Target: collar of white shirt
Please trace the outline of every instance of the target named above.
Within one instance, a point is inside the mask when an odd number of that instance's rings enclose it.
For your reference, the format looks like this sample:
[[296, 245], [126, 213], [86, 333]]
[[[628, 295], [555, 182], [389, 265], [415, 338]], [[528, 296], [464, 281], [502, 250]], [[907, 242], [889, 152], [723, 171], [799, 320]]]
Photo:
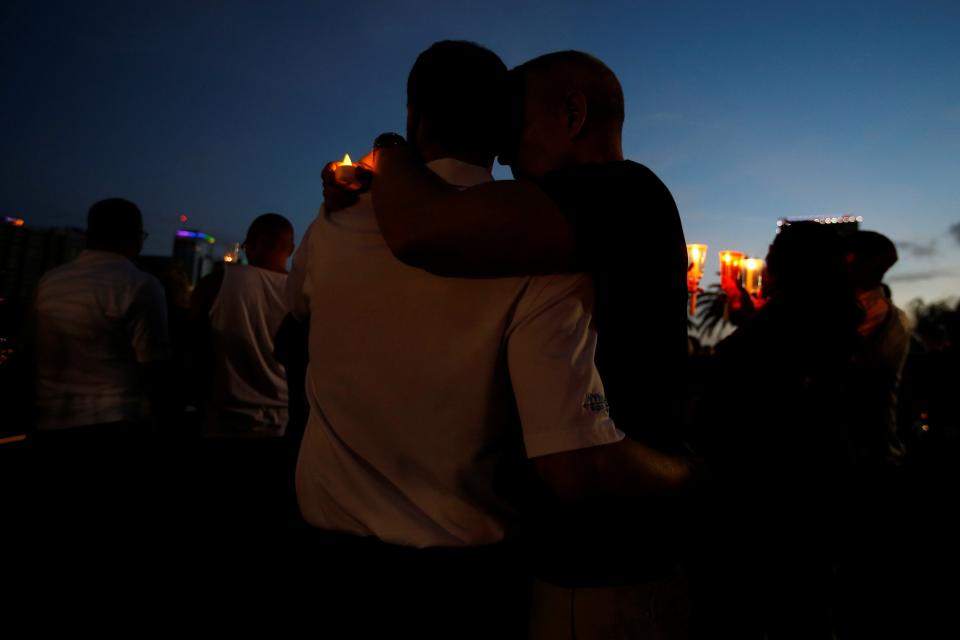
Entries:
[[465, 188], [494, 181], [491, 173], [487, 168], [475, 165], [452, 158], [442, 158], [428, 162], [426, 166], [448, 183], [454, 186]]

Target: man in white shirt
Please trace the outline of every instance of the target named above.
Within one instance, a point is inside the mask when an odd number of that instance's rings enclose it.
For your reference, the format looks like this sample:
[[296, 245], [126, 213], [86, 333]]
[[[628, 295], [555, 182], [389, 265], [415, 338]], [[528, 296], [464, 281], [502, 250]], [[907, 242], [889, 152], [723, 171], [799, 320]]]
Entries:
[[144, 236], [140, 212], [133, 203], [118, 198], [97, 202], [89, 211], [87, 233], [88, 247], [78, 258], [45, 274], [38, 285], [35, 307], [35, 324], [37, 368], [37, 426], [40, 431], [50, 431], [119, 423], [140, 423], [148, 417], [147, 371], [151, 365], [170, 358], [165, 302], [162, 286], [156, 278], [139, 270], [131, 261], [141, 250]]
[[192, 316], [206, 356], [200, 374], [209, 386], [202, 434], [205, 438], [202, 487], [206, 493], [201, 514], [213, 528], [223, 526], [234, 532], [238, 519], [249, 525], [272, 527], [281, 524], [287, 481], [284, 435], [288, 417], [286, 372], [274, 356], [274, 338], [286, 313], [285, 294], [288, 261], [294, 247], [294, 229], [288, 219], [276, 213], [267, 213], [256, 218], [249, 227], [244, 244], [248, 264], [230, 264], [201, 280], [195, 289], [192, 302]]
[[[419, 572], [398, 581], [382, 568], [363, 586], [388, 589], [377, 602], [403, 601], [402, 611], [423, 631], [433, 622], [466, 615], [474, 629], [447, 630], [460, 638], [486, 624], [502, 638], [519, 631], [506, 611], [513, 604], [503, 590], [517, 587], [516, 571], [495, 549], [514, 532], [527, 487], [524, 459], [615, 443], [623, 438], [608, 416], [593, 358], [597, 335], [592, 329], [590, 278], [582, 275], [488, 279], [442, 279], [395, 260], [379, 231], [368, 195], [354, 206], [334, 214], [320, 213], [294, 263], [305, 263], [305, 280], [290, 308], [310, 310], [310, 361], [307, 384], [310, 414], [297, 468], [297, 494], [304, 519], [319, 530], [344, 534], [337, 556], [355, 558], [348, 550], [359, 549], [391, 567]], [[408, 135], [432, 170], [450, 184], [465, 187], [491, 181], [506, 67], [493, 53], [470, 43], [445, 42], [434, 45], [419, 57], [408, 79]]]
[[144, 471], [149, 454], [148, 417], [162, 409], [162, 368], [170, 356], [164, 291], [156, 278], [139, 270], [131, 260], [140, 253], [145, 236], [141, 213], [134, 203], [118, 198], [96, 202], [88, 212], [87, 247], [74, 261], [47, 272], [38, 284], [34, 309], [34, 349], [36, 361], [36, 437], [42, 453], [39, 468], [45, 511], [73, 526], [105, 527], [104, 517], [113, 519], [117, 500], [127, 502], [131, 495], [120, 496], [121, 491], [141, 492], [133, 478]]
[[224, 269], [201, 279], [194, 293], [193, 305], [194, 319], [207, 325], [212, 332], [213, 350], [212, 390], [207, 405], [207, 418], [203, 432], [206, 437], [282, 437], [287, 422], [287, 387], [284, 369], [274, 358], [274, 337], [286, 312], [284, 297], [287, 277], [286, 265], [294, 246], [294, 231], [290, 222], [279, 214], [269, 213], [257, 217], [250, 226], [244, 245], [248, 264], [225, 265]]

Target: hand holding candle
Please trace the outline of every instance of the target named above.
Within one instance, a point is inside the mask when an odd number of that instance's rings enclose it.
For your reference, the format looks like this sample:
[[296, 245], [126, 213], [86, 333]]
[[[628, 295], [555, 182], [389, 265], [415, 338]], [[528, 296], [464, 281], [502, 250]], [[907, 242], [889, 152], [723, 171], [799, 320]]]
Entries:
[[729, 296], [736, 295], [739, 291], [739, 285], [741, 272], [742, 262], [745, 257], [743, 253], [735, 251], [721, 251], [719, 255], [720, 257], [720, 266], [721, 288]]
[[332, 163], [334, 171], [334, 177], [338, 185], [351, 191], [366, 190], [369, 186], [373, 171], [374, 154], [371, 152], [364, 157], [359, 163], [353, 163], [349, 154], [345, 154], [342, 161]]
[[355, 204], [360, 193], [368, 191], [373, 177], [374, 157], [372, 152], [357, 163], [353, 163], [347, 153], [342, 161], [333, 161], [326, 164], [321, 173], [323, 184], [324, 204], [327, 212], [339, 211]]
[[354, 166], [348, 153], [344, 155], [342, 162], [338, 163], [335, 169], [335, 175], [337, 180], [342, 183], [351, 184], [356, 182], [356, 167]]

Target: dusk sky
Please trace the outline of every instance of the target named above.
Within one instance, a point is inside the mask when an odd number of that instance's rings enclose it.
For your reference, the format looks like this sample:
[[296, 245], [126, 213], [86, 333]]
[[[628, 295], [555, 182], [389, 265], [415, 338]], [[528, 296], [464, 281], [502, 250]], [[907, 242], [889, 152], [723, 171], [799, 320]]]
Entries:
[[[788, 3], [654, 2], [345, 2], [83, 1], [5, 0], [0, 5], [0, 215], [23, 217], [29, 225], [83, 226], [87, 207], [98, 199], [121, 195], [141, 205], [150, 234], [145, 253], [169, 254], [180, 213], [224, 243], [240, 241], [249, 222], [260, 213], [274, 210], [292, 219], [299, 237], [321, 204], [320, 170], [326, 161], [365, 152], [378, 132], [404, 129], [406, 74], [419, 52], [439, 39], [470, 39], [492, 48], [510, 67], [550, 50], [579, 49], [598, 55], [619, 75], [626, 95], [625, 153], [654, 170], [674, 192], [688, 240], [710, 245], [710, 271], [716, 270], [716, 250], [732, 248], [763, 257], [779, 216], [861, 215], [864, 227], [885, 233], [900, 244], [901, 260], [888, 277], [898, 304], [920, 295], [928, 300], [960, 294], [960, 5], [957, 1]], [[657, 239], [637, 238], [638, 248]]]

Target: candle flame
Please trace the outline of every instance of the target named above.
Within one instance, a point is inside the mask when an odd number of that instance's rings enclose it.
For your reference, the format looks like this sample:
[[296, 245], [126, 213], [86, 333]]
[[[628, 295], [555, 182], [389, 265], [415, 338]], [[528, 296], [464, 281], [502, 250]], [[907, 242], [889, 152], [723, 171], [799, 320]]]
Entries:
[[346, 154], [345, 154], [344, 158], [341, 164], [343, 166], [353, 166], [353, 164], [350, 157], [348, 153]]

